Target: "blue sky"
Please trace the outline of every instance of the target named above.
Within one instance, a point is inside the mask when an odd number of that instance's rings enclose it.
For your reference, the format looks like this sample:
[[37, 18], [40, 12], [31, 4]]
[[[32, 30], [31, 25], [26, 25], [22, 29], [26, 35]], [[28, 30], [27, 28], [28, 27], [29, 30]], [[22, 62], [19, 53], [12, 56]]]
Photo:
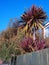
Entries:
[[20, 18], [20, 17], [26, 9], [30, 8], [32, 5], [35, 5], [39, 7], [42, 7], [44, 11], [45, 11], [48, 16], [47, 22], [49, 19], [49, 1], [47, 0], [0, 0], [0, 31], [5, 30], [6, 29], [9, 22], [11, 18]]

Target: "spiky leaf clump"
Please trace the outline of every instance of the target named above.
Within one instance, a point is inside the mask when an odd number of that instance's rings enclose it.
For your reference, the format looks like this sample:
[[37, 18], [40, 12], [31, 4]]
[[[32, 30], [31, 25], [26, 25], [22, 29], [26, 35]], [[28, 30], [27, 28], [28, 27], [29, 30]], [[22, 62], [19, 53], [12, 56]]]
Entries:
[[33, 39], [29, 37], [25, 37], [20, 44], [23, 49], [27, 52], [30, 52], [40, 50], [46, 48], [46, 44], [44, 38], [43, 40], [39, 39], [34, 40], [36, 41], [31, 40]]

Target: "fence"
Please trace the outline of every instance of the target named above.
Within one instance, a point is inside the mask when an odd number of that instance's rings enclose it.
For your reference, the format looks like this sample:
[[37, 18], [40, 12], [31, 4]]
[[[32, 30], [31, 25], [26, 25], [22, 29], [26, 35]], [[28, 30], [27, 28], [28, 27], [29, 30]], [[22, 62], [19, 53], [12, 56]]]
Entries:
[[44, 49], [42, 50], [30, 53], [24, 54], [25, 55], [20, 55], [16, 57], [14, 63], [13, 61], [11, 65], [49, 65], [49, 49]]

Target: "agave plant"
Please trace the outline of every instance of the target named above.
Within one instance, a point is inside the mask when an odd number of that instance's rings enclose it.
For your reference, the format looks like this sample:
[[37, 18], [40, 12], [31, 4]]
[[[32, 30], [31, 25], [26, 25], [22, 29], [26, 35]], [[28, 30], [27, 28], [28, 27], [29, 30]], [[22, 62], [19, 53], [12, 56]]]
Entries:
[[[23, 30], [25, 30], [26, 36], [28, 32], [30, 35], [31, 32], [34, 33], [36, 33], [34, 32], [40, 28], [41, 28], [45, 27], [43, 25], [44, 20], [45, 21], [47, 17], [46, 13], [41, 9], [43, 8], [39, 8], [33, 5], [28, 11], [24, 12], [24, 14], [20, 17], [25, 21], [26, 25], [25, 25]], [[32, 30], [33, 30], [34, 31], [32, 31]]]

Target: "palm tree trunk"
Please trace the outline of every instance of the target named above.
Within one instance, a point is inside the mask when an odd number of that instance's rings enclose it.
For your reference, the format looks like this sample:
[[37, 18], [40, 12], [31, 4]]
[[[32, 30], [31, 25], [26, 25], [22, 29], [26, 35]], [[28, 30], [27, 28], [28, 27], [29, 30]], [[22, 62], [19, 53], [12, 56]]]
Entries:
[[42, 27], [42, 37], [44, 40], [45, 36], [44, 27], [43, 29]]
[[36, 32], [34, 28], [33, 39], [34, 41], [35, 39]]

